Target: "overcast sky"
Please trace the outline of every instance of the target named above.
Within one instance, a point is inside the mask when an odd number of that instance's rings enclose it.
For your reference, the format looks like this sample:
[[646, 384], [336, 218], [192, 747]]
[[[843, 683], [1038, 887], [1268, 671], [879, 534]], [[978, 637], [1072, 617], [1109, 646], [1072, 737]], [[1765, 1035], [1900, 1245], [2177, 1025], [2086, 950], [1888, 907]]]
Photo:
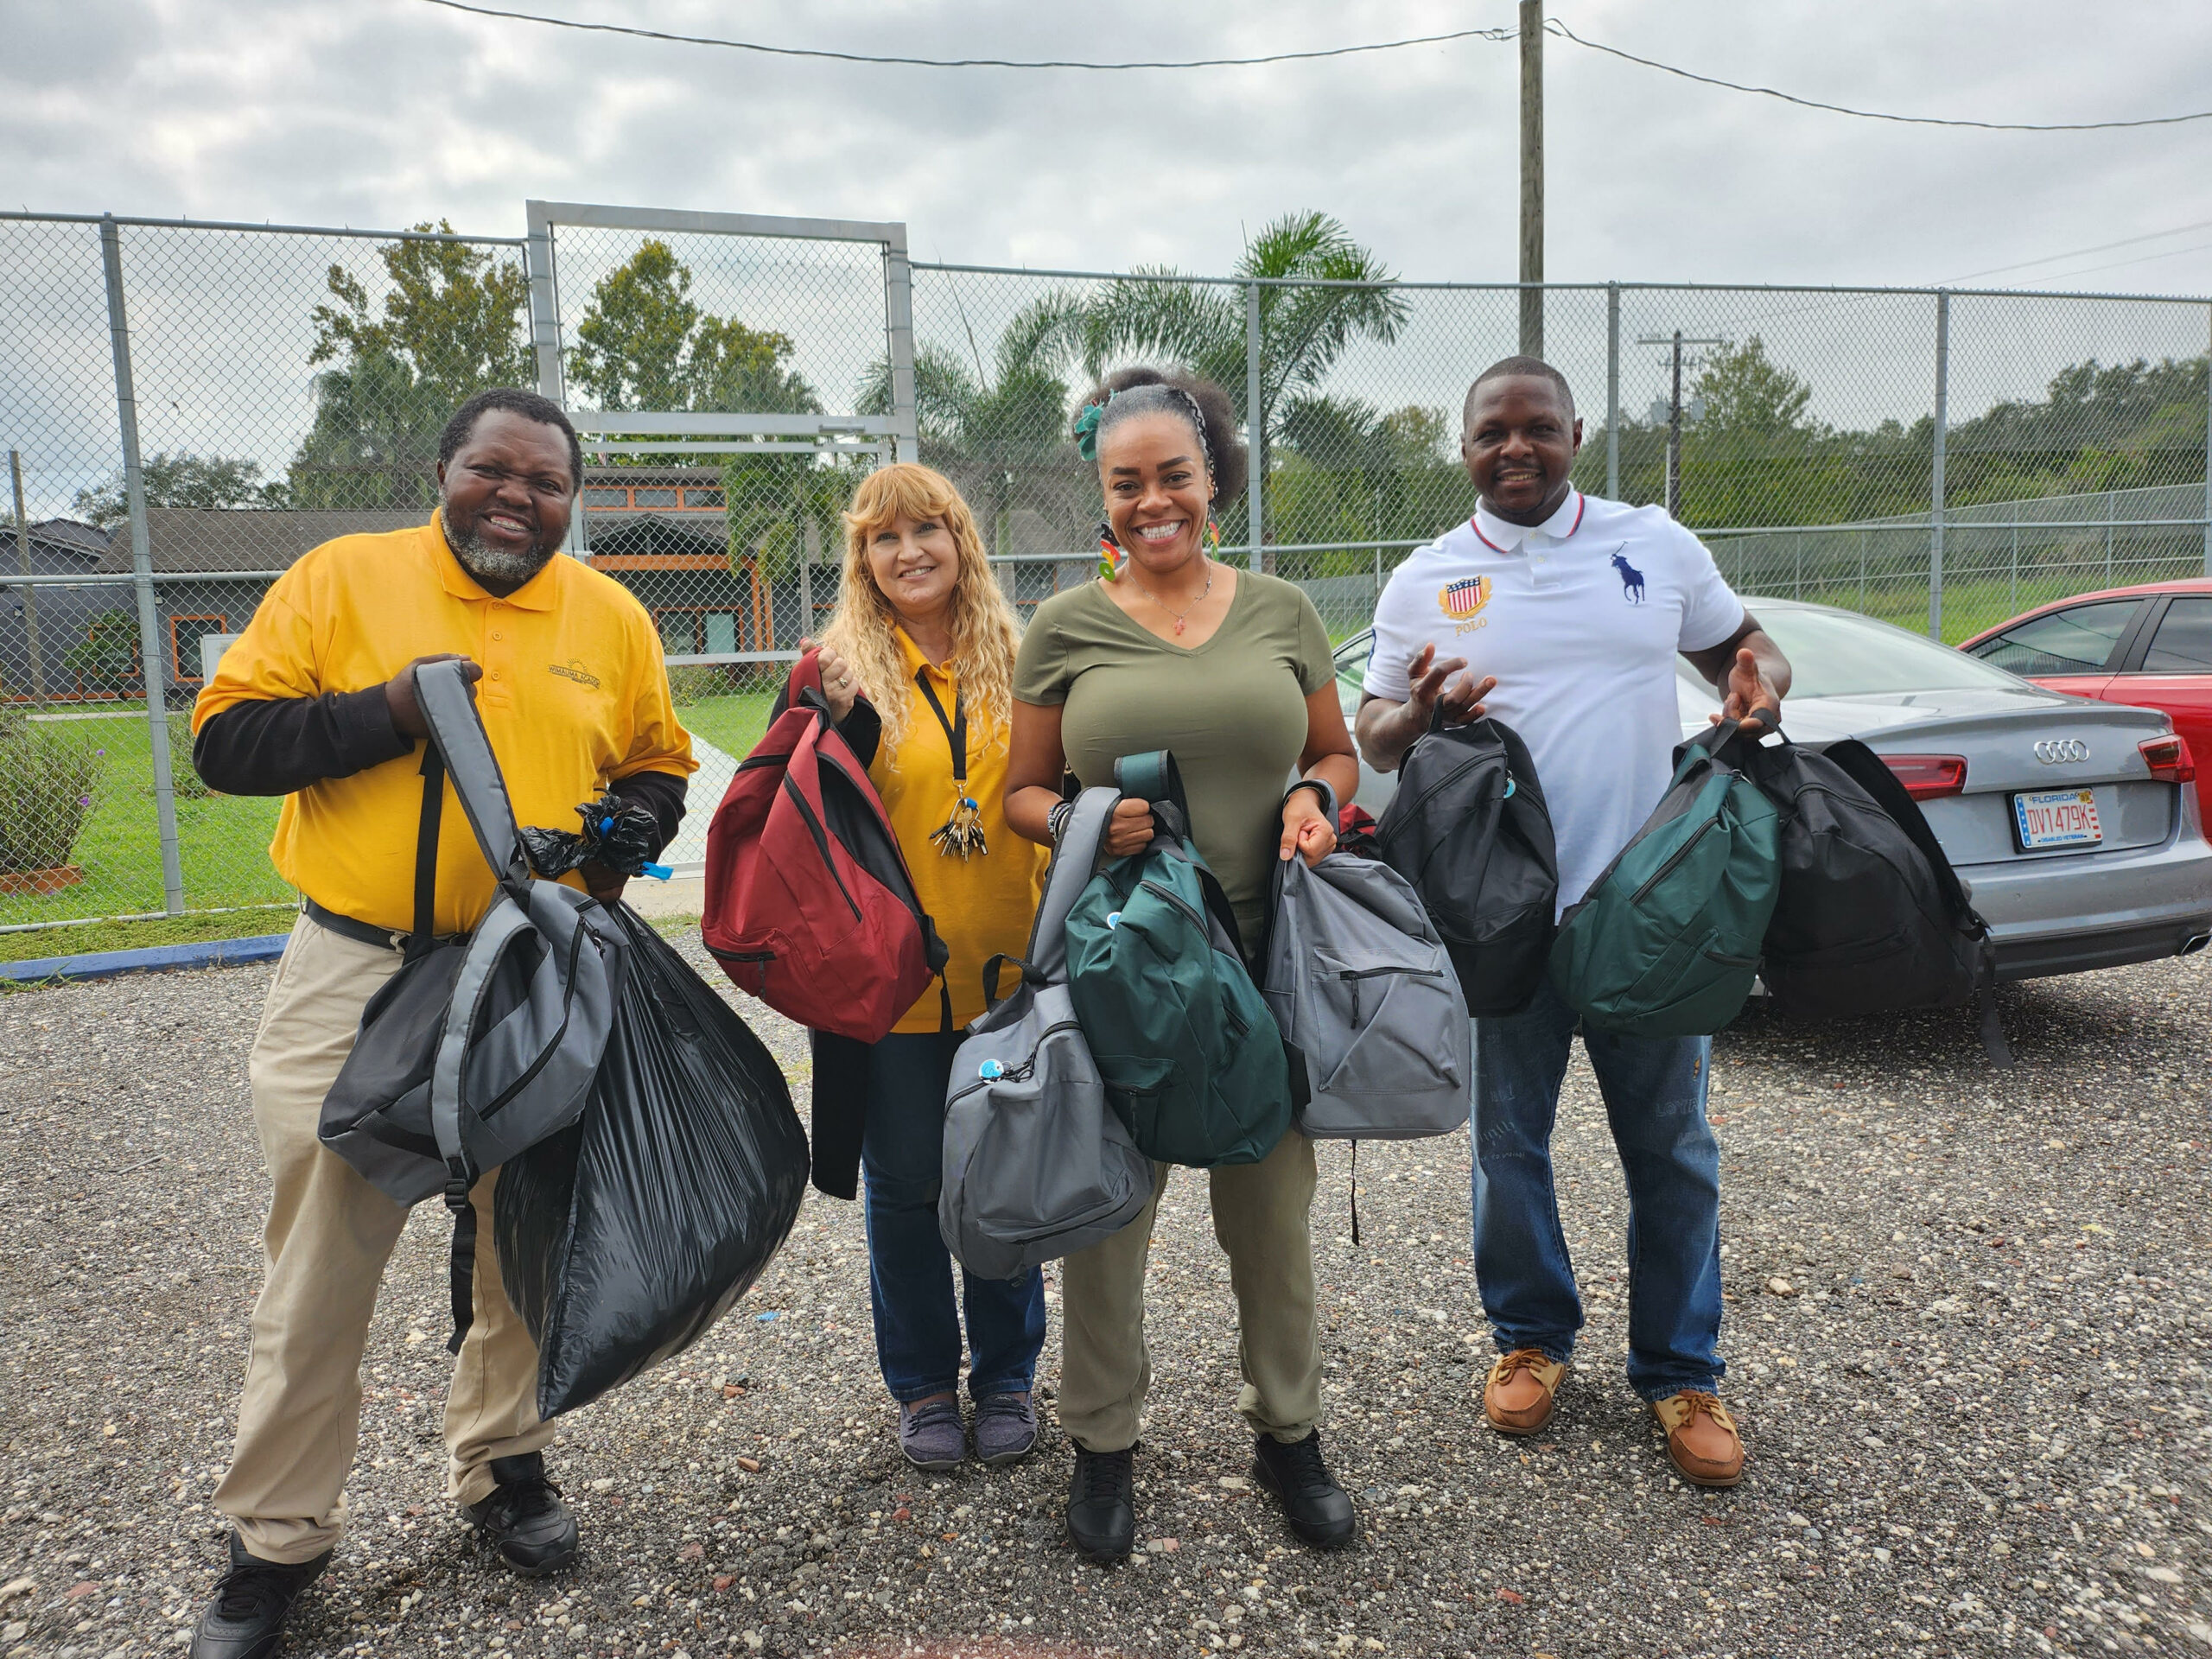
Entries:
[[[390, 226], [442, 216], [462, 228], [516, 232], [525, 196], [906, 220], [918, 257], [1095, 268], [1156, 260], [1216, 271], [1233, 259], [1245, 229], [1295, 207], [1333, 211], [1400, 274], [1421, 278], [1511, 278], [1517, 196], [1516, 48], [1478, 41], [1248, 70], [1118, 73], [893, 68], [798, 61], [480, 20], [404, 0], [7, 0], [0, 24], [0, 188], [16, 207]], [[1556, 41], [1547, 42], [1550, 274], [1555, 277], [1928, 283], [2212, 219], [2212, 123], [2109, 134], [1994, 134], [1879, 125], [1680, 81]], [[2212, 6], [2011, 0], [1554, 1], [1578, 33], [1687, 67], [1863, 107], [2001, 120], [2078, 120], [2168, 113], [2212, 105]], [[1505, 0], [1216, 0], [1042, 6], [1031, 0], [508, 0], [520, 8], [783, 43], [935, 55], [1184, 57], [1316, 48], [1514, 21]], [[2006, 282], [2212, 292], [2212, 225], [2190, 234], [2000, 274]]]

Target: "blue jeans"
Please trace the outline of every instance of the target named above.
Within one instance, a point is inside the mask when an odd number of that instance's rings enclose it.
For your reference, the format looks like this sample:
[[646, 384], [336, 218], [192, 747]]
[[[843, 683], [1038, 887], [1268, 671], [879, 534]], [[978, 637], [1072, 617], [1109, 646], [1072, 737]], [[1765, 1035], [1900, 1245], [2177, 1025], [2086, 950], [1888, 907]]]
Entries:
[[[889, 1035], [872, 1047], [861, 1153], [872, 1309], [880, 1366], [890, 1393], [902, 1403], [957, 1390], [963, 1353], [962, 1327], [952, 1280], [953, 1264], [938, 1224], [945, 1101], [952, 1063], [963, 1033]], [[1030, 1390], [1046, 1325], [1041, 1272], [1034, 1268], [1015, 1281], [985, 1280], [962, 1270], [968, 1343], [972, 1353], [969, 1384], [973, 1397]]]
[[[1705, 1116], [1712, 1040], [1708, 1038], [1646, 1039], [1586, 1032], [1582, 1035], [1605, 1106], [1629, 1193], [1629, 1382], [1649, 1402], [1688, 1388], [1713, 1390], [1726, 1370], [1716, 1351], [1722, 1309], [1718, 1211], [1719, 1149]], [[1500, 1352], [1530, 1346], [1564, 1363], [1584, 1319], [1557, 1207], [1548, 1144], [1578, 1016], [1547, 981], [1530, 1007], [1518, 1015], [1476, 1020], [1472, 1229], [1479, 1291]]]

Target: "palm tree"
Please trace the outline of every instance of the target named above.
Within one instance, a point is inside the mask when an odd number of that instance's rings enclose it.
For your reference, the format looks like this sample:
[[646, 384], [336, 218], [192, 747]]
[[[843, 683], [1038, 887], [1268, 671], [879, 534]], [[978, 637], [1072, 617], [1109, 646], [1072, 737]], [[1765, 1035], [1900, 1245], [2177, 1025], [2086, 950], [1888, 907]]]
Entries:
[[1246, 407], [1246, 287], [1141, 279], [1176, 276], [1172, 268], [1152, 268], [1116, 281], [1085, 308], [1084, 345], [1086, 366], [1096, 374], [1112, 361], [1143, 355], [1165, 356], [1223, 386], [1247, 425], [1255, 482], [1265, 480], [1270, 427], [1287, 400], [1317, 395], [1330, 371], [1356, 339], [1395, 341], [1411, 315], [1408, 302], [1389, 287], [1395, 276], [1332, 215], [1309, 210], [1286, 215], [1268, 225], [1248, 244], [1234, 270], [1236, 277], [1354, 286], [1263, 286], [1259, 289], [1261, 410], [1256, 419]]
[[[1020, 309], [1000, 333], [988, 366], [969, 329], [968, 361], [953, 349], [933, 344], [920, 345], [915, 356], [916, 420], [923, 461], [950, 476], [978, 512], [993, 552], [1005, 552], [1010, 518], [1017, 505], [1033, 505], [1080, 541], [1081, 525], [1096, 512], [1086, 493], [1087, 482], [1067, 439], [1071, 393], [1065, 375], [1081, 362], [1088, 317], [1080, 297], [1070, 290], [1055, 289]], [[860, 388], [860, 413], [881, 415], [891, 410], [888, 365], [880, 358], [868, 372]]]

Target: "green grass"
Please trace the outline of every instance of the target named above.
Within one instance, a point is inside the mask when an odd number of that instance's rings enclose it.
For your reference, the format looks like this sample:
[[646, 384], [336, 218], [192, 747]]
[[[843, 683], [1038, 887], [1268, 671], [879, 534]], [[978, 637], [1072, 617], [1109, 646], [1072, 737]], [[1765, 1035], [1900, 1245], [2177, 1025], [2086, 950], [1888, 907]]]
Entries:
[[[48, 727], [86, 747], [106, 750], [96, 807], [67, 860], [82, 868], [80, 884], [50, 895], [0, 894], [0, 925], [18, 925], [157, 911], [165, 908], [149, 729], [141, 721], [73, 718], [52, 722]], [[175, 808], [186, 907], [195, 910], [289, 901], [294, 894], [270, 866], [267, 851], [280, 803], [273, 798], [210, 796], [178, 798]]]
[[757, 744], [766, 731], [775, 694], [768, 691], [732, 692], [678, 706], [677, 715], [688, 730], [740, 760]]
[[99, 921], [79, 925], [48, 927], [24, 932], [0, 933], [0, 962], [12, 962], [284, 933], [289, 931], [294, 914], [289, 906], [133, 921]]

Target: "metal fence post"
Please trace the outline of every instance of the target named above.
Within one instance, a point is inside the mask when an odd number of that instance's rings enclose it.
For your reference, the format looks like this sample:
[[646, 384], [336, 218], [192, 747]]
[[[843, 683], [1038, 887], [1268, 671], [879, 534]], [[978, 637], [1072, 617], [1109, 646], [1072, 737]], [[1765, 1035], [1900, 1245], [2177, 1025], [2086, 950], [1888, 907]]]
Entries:
[[2007, 615], [2018, 614], [2018, 594], [2019, 567], [2019, 526], [2016, 520], [2011, 530], [2011, 551], [2008, 590]]
[[1619, 383], [1620, 298], [1618, 281], [1607, 284], [1607, 405], [1606, 498], [1620, 499], [1619, 461]]
[[531, 335], [540, 394], [556, 403], [564, 403], [564, 382], [557, 292], [553, 259], [553, 237], [551, 221], [542, 202], [526, 201], [526, 238], [523, 254], [528, 287]]
[[2108, 491], [2105, 525], [2105, 583], [2107, 588], [2113, 584], [2114, 572], [2113, 542], [2113, 519], [2117, 510], [2116, 492]]
[[1937, 294], [1936, 381], [1932, 452], [1929, 563], [1929, 635], [1940, 644], [1942, 638], [1948, 377], [1949, 361], [1950, 296], [1947, 289]]
[[1255, 281], [1247, 284], [1245, 327], [1246, 392], [1249, 481], [1248, 486], [1248, 568], [1255, 570], [1262, 569], [1265, 531], [1265, 414], [1263, 406], [1262, 315], [1260, 284]]
[[[28, 658], [34, 702], [43, 706], [47, 695], [36, 588], [27, 580], [22, 589]], [[10, 457], [15, 518], [16, 540], [20, 573], [28, 579], [33, 573], [20, 452], [11, 448]]]
[[[2207, 358], [2207, 416], [2205, 455], [2205, 480], [2203, 502], [2203, 574], [2212, 578], [2212, 348], [2209, 348]], [[2212, 347], [2212, 335], [2208, 336], [2209, 347]]]
[[100, 232], [135, 582], [143, 682], [145, 689], [166, 912], [173, 916], [183, 912], [183, 888], [176, 823], [164, 667], [154, 586], [118, 230], [111, 214], [102, 216]]
[[893, 460], [919, 461], [912, 299], [912, 275], [905, 228], [901, 223], [884, 245], [887, 310], [887, 341], [893, 425]]

